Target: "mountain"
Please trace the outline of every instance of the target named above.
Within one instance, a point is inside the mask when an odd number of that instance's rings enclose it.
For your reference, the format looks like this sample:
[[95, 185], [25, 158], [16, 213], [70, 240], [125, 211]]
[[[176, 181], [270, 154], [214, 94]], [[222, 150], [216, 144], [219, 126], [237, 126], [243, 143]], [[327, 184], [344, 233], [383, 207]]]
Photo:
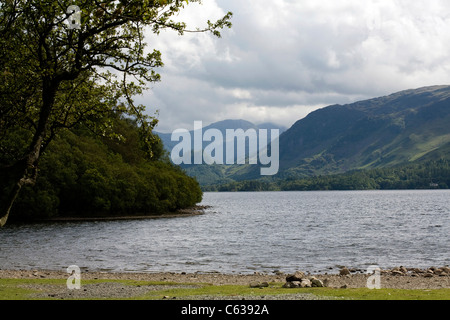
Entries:
[[[196, 177], [200, 184], [205, 185], [209, 184], [224, 183], [230, 182], [243, 176], [247, 178], [251, 176], [258, 178], [257, 173], [249, 173], [252, 166], [246, 165], [210, 165], [204, 164], [200, 165], [192, 164], [181, 164], [181, 167], [186, 171], [188, 175]], [[271, 129], [279, 129], [280, 135], [288, 129], [285, 127], [269, 122], [257, 125], [251, 122], [241, 119], [228, 119], [222, 121], [216, 122], [202, 128], [203, 133], [210, 129], [216, 129], [220, 131], [225, 139], [227, 129], [236, 130], [241, 129], [245, 131], [252, 129], [256, 130], [257, 133], [259, 129], [266, 129], [269, 133]], [[170, 153], [175, 146], [180, 142], [178, 141], [171, 141], [172, 133], [161, 133], [155, 132], [161, 139], [166, 150]], [[191, 139], [191, 146], [194, 146], [194, 130], [189, 131]], [[237, 159], [236, 144], [235, 146], [235, 152], [234, 163], [237, 163]], [[226, 141], [224, 141], [224, 148], [223, 153], [225, 156]], [[204, 147], [210, 142], [204, 142], [202, 147]]]
[[[243, 129], [245, 132], [249, 129], [256, 129], [254, 130], [263, 129], [280, 129], [280, 134], [287, 130], [287, 128], [283, 126], [280, 126], [270, 122], [267, 122], [259, 125], [255, 125], [254, 123], [241, 119], [228, 119], [217, 122], [211, 124], [207, 126], [203, 127], [203, 132], [209, 129], [217, 129], [221, 131], [224, 136], [227, 129], [237, 130], [238, 129]], [[166, 150], [170, 152], [174, 146], [178, 144], [178, 141], [171, 141], [171, 137], [172, 133], [163, 133], [155, 132], [161, 139], [163, 143]], [[189, 132], [193, 139], [194, 133], [193, 129]]]
[[[432, 86], [398, 92], [390, 95], [343, 105], [332, 105], [315, 111], [297, 122], [290, 128], [282, 133], [279, 140], [280, 167], [279, 174], [270, 178], [287, 179], [342, 173], [354, 170], [382, 168], [422, 161], [435, 160], [442, 158], [450, 159], [450, 86]], [[188, 174], [195, 177], [203, 185], [225, 183], [232, 181], [252, 180], [261, 178], [259, 165], [197, 165], [183, 166]], [[226, 120], [207, 126], [204, 130], [215, 127], [222, 132], [226, 129], [241, 129], [259, 128], [253, 124], [243, 120]], [[177, 142], [170, 142], [170, 134], [160, 136], [169, 151]], [[266, 124], [264, 128], [270, 129], [272, 124]]]
[[280, 137], [280, 164], [282, 176], [303, 176], [345, 172], [351, 170], [392, 166], [410, 162], [449, 156], [450, 142], [450, 86], [433, 86], [395, 93], [391, 95], [345, 105], [334, 105], [313, 112], [303, 119], [298, 121]]

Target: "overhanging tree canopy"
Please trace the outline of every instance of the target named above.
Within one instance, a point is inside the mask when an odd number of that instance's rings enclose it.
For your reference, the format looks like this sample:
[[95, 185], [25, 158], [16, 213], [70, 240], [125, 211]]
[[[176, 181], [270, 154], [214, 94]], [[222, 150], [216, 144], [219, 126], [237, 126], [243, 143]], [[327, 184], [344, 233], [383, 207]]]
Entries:
[[[109, 121], [111, 113], [119, 112], [137, 119], [149, 158], [153, 156], [152, 147], [156, 139], [151, 133], [157, 122], [156, 118], [145, 114], [145, 106], [133, 104], [133, 96], [141, 93], [149, 82], [159, 81], [160, 77], [155, 69], [163, 65], [161, 54], [157, 49], [147, 53], [144, 31], [147, 27], [156, 35], [163, 29], [172, 29], [181, 34], [189, 31], [185, 23], [174, 21], [174, 16], [189, 3], [201, 1], [155, 0], [77, 1], [80, 21], [73, 21], [78, 13], [68, 9], [74, 1], [1, 0], [0, 6], [0, 226], [5, 224], [13, 204], [23, 185], [35, 183], [40, 155], [61, 128], [70, 128], [82, 122], [102, 134], [115, 135]], [[207, 21], [206, 28], [191, 30], [195, 32], [209, 32], [220, 37], [220, 29], [231, 26], [230, 19], [233, 14], [229, 13], [216, 22]]]

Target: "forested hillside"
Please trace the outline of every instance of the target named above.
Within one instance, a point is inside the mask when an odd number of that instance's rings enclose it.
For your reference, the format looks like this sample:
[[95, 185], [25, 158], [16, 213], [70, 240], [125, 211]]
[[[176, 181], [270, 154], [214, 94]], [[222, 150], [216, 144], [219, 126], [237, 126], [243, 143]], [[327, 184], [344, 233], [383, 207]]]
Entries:
[[450, 187], [450, 160], [446, 159], [433, 160], [386, 168], [380, 168], [355, 171], [342, 174], [326, 175], [297, 179], [293, 178], [288, 179], [270, 180], [250, 180], [217, 185], [203, 186], [204, 190], [209, 191], [299, 191], [326, 190], [378, 190], [401, 189], [446, 189]]
[[179, 167], [172, 165], [163, 151], [162, 143], [156, 149], [157, 156], [155, 160], [148, 160], [143, 150], [136, 124], [131, 121], [118, 118], [114, 122], [115, 131], [121, 138], [112, 139], [97, 136], [85, 127], [79, 125], [76, 129], [63, 131], [49, 147], [41, 159], [39, 174], [35, 186], [26, 186], [14, 206], [12, 220], [31, 218], [39, 218], [73, 216], [91, 217], [96, 216], [142, 215], [163, 213], [192, 206], [201, 201], [202, 193], [196, 180], [186, 175]]

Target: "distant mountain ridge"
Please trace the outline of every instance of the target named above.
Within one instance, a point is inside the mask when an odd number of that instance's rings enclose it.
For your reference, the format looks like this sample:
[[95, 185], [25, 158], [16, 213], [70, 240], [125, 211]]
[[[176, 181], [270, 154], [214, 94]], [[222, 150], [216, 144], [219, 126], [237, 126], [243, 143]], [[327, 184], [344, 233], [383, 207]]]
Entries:
[[[249, 129], [256, 129], [254, 130], [263, 129], [280, 129], [280, 134], [287, 130], [287, 128], [283, 126], [280, 126], [270, 122], [262, 123], [264, 124], [257, 125], [249, 121], [241, 119], [228, 119], [219, 121], [203, 127], [203, 132], [209, 129], [217, 129], [221, 131], [224, 136], [227, 129], [237, 130], [235, 129], [243, 129], [245, 132]], [[163, 143], [166, 150], [169, 151], [179, 142], [176, 141], [171, 141], [171, 133], [163, 133], [155, 132], [161, 139]], [[191, 130], [190, 133], [193, 138], [193, 130]]]
[[[205, 185], [205, 184], [226, 183], [232, 181], [234, 176], [238, 176], [247, 175], [250, 169], [248, 165], [210, 165], [204, 164], [200, 165], [190, 164], [192, 165], [181, 164], [181, 167], [186, 171], [188, 175], [196, 177], [200, 184]], [[241, 119], [229, 119], [213, 123], [202, 128], [203, 133], [210, 129], [219, 129], [225, 138], [227, 129], [235, 130], [240, 129], [246, 131], [250, 129], [254, 129], [258, 132], [259, 129], [266, 129], [269, 133], [271, 129], [279, 129], [280, 135], [288, 129], [285, 127], [269, 122], [257, 125], [249, 121]], [[171, 140], [172, 133], [161, 133], [155, 132], [161, 139], [164, 145], [164, 148], [170, 153], [174, 146], [175, 146], [180, 142]], [[191, 138], [191, 144], [193, 147], [194, 130], [189, 131]], [[253, 169], [258, 169], [258, 176], [260, 172], [258, 166], [250, 166]], [[202, 145], [204, 147], [209, 143], [207, 142]]]
[[[315, 111], [297, 122], [280, 136], [280, 172], [272, 178], [296, 178], [341, 173], [353, 170], [389, 167], [401, 164], [444, 158], [450, 158], [450, 86], [442, 85], [401, 91], [390, 95], [343, 105], [332, 105]], [[196, 177], [202, 185], [245, 180], [260, 179], [259, 166], [255, 165], [197, 165], [185, 167], [188, 174]], [[245, 130], [258, 127], [245, 120], [226, 120], [204, 128], [215, 127], [219, 130], [241, 128]], [[167, 142], [167, 137], [160, 136], [169, 150], [173, 143]]]

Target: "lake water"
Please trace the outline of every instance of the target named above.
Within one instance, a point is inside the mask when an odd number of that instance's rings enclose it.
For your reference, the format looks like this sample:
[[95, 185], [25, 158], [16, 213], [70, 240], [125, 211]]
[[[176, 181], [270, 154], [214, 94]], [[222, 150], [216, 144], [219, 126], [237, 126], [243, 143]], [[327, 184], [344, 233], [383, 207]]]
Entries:
[[365, 269], [374, 264], [384, 268], [397, 266], [418, 267], [442, 266], [450, 264], [450, 190], [424, 191], [366, 191], [205, 193], [202, 204], [212, 206], [204, 215], [179, 218], [161, 219], [14, 225], [8, 225], [0, 230], [0, 269], [41, 269], [64, 270], [70, 265], [77, 265], [83, 270], [102, 271], [151, 272], [165, 271], [178, 272], [208, 272], [243, 273], [283, 271], [337, 272], [341, 265]]

